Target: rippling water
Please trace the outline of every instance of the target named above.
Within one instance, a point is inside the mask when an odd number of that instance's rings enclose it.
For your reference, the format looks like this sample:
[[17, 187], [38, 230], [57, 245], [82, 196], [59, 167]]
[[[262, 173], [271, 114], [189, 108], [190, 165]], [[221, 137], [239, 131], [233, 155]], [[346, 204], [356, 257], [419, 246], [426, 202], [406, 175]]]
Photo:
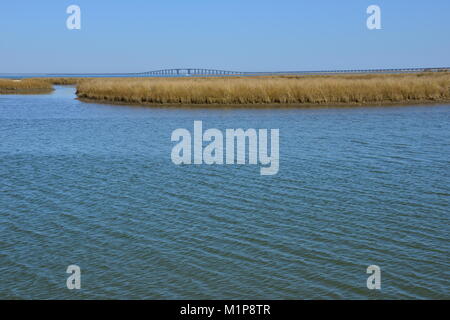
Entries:
[[[50, 95], [0, 96], [0, 298], [130, 298], [213, 299], [410, 298], [450, 298], [449, 249], [450, 159], [450, 106], [439, 106], [343, 108], [290, 110], [207, 110], [158, 109], [88, 104], [74, 100], [74, 88], [61, 87]], [[194, 120], [203, 120], [204, 128], [280, 128], [280, 172], [274, 176], [260, 176], [258, 166], [174, 166], [171, 161], [171, 132], [177, 128], [192, 128]], [[66, 267], [71, 264], [80, 265], [82, 273], [82, 289], [69, 291], [66, 287]], [[366, 286], [366, 268], [373, 263], [381, 267], [382, 291], [369, 291]]]

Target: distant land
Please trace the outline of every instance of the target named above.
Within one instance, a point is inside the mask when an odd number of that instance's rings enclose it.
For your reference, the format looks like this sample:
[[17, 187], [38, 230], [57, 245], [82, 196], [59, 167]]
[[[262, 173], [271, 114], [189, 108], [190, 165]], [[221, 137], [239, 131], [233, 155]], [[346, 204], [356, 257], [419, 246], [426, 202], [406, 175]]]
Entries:
[[182, 68], [162, 69], [150, 71], [133, 73], [0, 73], [0, 77], [9, 78], [40, 77], [119, 77], [160, 76], [164, 77], [177, 76], [247, 76], [282, 75], [289, 75], [340, 74], [355, 74], [378, 73], [408, 73], [431, 72], [446, 72], [450, 71], [450, 67], [416, 67], [412, 68], [392, 68], [370, 69], [352, 69], [330, 70], [288, 71], [231, 71], [215, 69], [195, 68]]

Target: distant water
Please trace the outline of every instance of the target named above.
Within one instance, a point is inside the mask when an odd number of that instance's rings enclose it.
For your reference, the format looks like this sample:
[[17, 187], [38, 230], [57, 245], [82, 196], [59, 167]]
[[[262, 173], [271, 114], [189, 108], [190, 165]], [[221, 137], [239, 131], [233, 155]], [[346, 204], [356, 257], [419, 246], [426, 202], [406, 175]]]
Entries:
[[[149, 75], [141, 74], [135, 74], [131, 73], [127, 74], [126, 73], [112, 74], [50, 74], [38, 73], [22, 74], [24, 73], [16, 74], [11, 73], [3, 74], [0, 73], [0, 79], [16, 79], [37, 78], [35, 77], [42, 78], [50, 78], [54, 77], [59, 78], [69, 77], [92, 78], [107, 77], [111, 78], [122, 77], [150, 77]], [[167, 78], [168, 77], [185, 77], [188, 75], [179, 74], [181, 75], [151, 75], [152, 78], [159, 77]], [[190, 75], [191, 77], [197, 75]]]
[[94, 77], [92, 78], [99, 77], [136, 77], [140, 75], [132, 74], [52, 74], [36, 73], [32, 73], [26, 74], [22, 73], [16, 74], [12, 73], [8, 73], [4, 74], [0, 73], [0, 79], [18, 79], [31, 78], [40, 77], [44, 78], [51, 77], [89, 77]]
[[[429, 298], [450, 299], [449, 247], [450, 221], [450, 106], [379, 107], [282, 110], [208, 110], [158, 109], [88, 104], [74, 100], [74, 88], [60, 87], [50, 95], [2, 95], [0, 101], [0, 298], [65, 299], [91, 298], [170, 299], [248, 299], [377, 298], [382, 299]], [[202, 120], [205, 128], [280, 128], [280, 171], [278, 175], [261, 177], [257, 166], [174, 166], [170, 159], [172, 129], [185, 127], [192, 130], [193, 120]], [[82, 290], [70, 292], [66, 287], [66, 267], [71, 264], [80, 265], [82, 274]], [[366, 288], [366, 267], [372, 264], [380, 265], [382, 290], [373, 292]]]

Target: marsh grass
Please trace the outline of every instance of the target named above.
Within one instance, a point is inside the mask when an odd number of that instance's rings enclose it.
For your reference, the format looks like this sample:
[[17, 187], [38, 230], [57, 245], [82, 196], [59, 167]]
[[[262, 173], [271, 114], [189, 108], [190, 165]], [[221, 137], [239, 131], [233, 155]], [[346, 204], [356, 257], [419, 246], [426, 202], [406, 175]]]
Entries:
[[53, 87], [51, 83], [47, 81], [40, 79], [24, 79], [20, 80], [4, 79], [0, 79], [0, 94], [13, 94], [17, 93], [21, 94], [34, 93], [47, 93], [52, 91]]
[[77, 87], [77, 96], [82, 99], [109, 102], [131, 104], [210, 105], [353, 105], [394, 103], [431, 102], [450, 101], [450, 73], [421, 73], [419, 74], [378, 74], [317, 76], [280, 76], [258, 77], [218, 77], [196, 78], [112, 78], [92, 79], [80, 82]]
[[51, 77], [47, 78], [38, 78], [41, 80], [49, 82], [50, 84], [57, 85], [76, 85], [88, 79], [88, 78], [65, 77], [64, 77]]
[[15, 79], [0, 79], [0, 94], [27, 94], [44, 93], [48, 93], [54, 90], [52, 85], [76, 85], [84, 81], [88, 81], [88, 78], [62, 77], [55, 77], [53, 78], [48, 77], [44, 78]]
[[450, 101], [450, 72], [436, 72], [434, 73], [400, 74], [364, 74], [288, 76], [233, 77], [147, 78], [39, 78], [16, 80], [0, 79], [0, 93], [7, 94], [47, 93], [53, 91], [53, 85], [77, 85], [77, 94], [80, 99], [125, 104], [154, 105], [180, 105], [193, 106], [197, 105], [218, 106], [261, 106], [284, 105], [293, 106], [320, 105], [371, 105], [409, 103], [445, 102]]

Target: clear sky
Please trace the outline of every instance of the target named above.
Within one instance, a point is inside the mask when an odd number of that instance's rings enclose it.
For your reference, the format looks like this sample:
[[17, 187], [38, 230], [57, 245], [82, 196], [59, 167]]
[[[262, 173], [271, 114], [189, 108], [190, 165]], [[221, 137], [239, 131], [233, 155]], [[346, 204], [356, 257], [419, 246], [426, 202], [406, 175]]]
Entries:
[[[426, 0], [264, 0], [146, 0], [110, 1], [102, 0], [50, 0], [30, 1], [18, 0], [10, 1], [2, 0], [0, 4], [0, 73], [75, 72], [138, 72], [164, 68], [197, 67], [244, 71], [322, 70], [327, 69], [450, 66], [450, 0]], [[66, 9], [71, 3], [81, 7], [81, 30], [67, 30], [66, 25], [67, 16]], [[382, 30], [368, 30], [366, 8], [373, 4], [380, 5]]]

